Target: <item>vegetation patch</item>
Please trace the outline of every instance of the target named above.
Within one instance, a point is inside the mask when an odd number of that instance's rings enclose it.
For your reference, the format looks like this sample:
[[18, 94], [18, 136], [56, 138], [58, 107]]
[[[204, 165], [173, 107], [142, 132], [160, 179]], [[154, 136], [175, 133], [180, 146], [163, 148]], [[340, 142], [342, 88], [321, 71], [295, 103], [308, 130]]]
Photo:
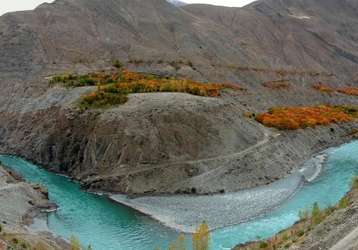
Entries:
[[317, 90], [322, 91], [328, 92], [332, 92], [335, 90], [325, 85], [320, 82], [318, 82], [314, 84], [313, 85], [312, 87]]
[[[165, 92], [178, 92], [187, 93], [199, 96], [214, 97], [220, 96], [222, 88], [229, 88], [235, 90], [246, 90], [245, 88], [229, 83], [203, 83], [196, 81], [182, 78], [178, 79], [174, 78], [166, 78], [149, 75], [139, 74], [121, 69], [120, 69], [115, 73], [109, 74], [104, 71], [97, 73], [92, 72], [85, 75], [76, 75], [72, 74], [56, 75], [50, 80], [50, 84], [60, 83], [67, 87], [98, 86], [98, 90], [88, 95], [83, 95], [82, 100], [78, 107], [81, 111], [94, 107], [101, 107], [126, 103], [128, 99], [127, 95], [131, 93]], [[121, 63], [118, 61], [114, 61], [114, 67], [120, 67]]]
[[358, 88], [354, 87], [349, 87], [347, 88], [341, 88], [337, 89], [338, 92], [348, 95], [353, 95], [358, 96]]
[[[268, 239], [254, 242], [255, 241], [248, 242], [244, 244], [239, 244], [232, 249], [238, 250], [241, 249], [261, 249], [265, 244], [269, 244], [266, 249], [288, 249], [295, 244], [295, 249], [306, 249], [305, 243], [307, 242], [307, 236], [312, 233], [318, 235], [323, 232], [329, 230], [333, 227], [337, 227], [337, 215], [340, 216], [339, 210], [350, 206], [357, 199], [358, 181], [358, 176], [354, 176], [351, 181], [351, 191], [347, 193], [345, 197], [343, 197], [339, 203], [333, 207], [329, 203], [324, 209], [320, 209], [316, 201], [311, 209], [307, 207], [298, 211], [298, 213], [300, 220], [291, 227], [280, 232], [274, 236]], [[321, 225], [320, 228], [316, 226]]]
[[334, 89], [329, 87], [325, 85], [320, 82], [318, 82], [312, 85], [313, 88], [320, 91], [331, 92], [338, 91], [336, 92], [342, 93], [347, 95], [351, 95], [358, 96], [358, 88], [354, 87], [350, 87]]
[[278, 79], [280, 80], [277, 80], [269, 82], [265, 82], [261, 83], [262, 86], [268, 88], [272, 89], [289, 88], [291, 87], [291, 85], [287, 80], [283, 79]]
[[276, 107], [269, 109], [268, 113], [264, 113], [256, 115], [255, 119], [259, 122], [268, 127], [273, 127], [282, 130], [294, 130], [300, 128], [305, 128], [309, 127], [314, 128], [318, 125], [329, 125], [332, 123], [340, 123], [349, 122], [355, 120], [358, 116], [358, 107], [354, 107], [346, 105], [338, 106], [333, 106], [320, 105], [316, 107]]

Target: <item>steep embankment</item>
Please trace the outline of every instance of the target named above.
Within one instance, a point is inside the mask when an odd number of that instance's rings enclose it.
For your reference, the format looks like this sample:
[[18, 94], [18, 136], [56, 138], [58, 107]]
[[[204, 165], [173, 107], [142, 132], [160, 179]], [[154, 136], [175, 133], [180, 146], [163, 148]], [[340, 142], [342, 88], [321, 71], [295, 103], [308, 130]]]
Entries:
[[[288, 105], [293, 101], [287, 97], [293, 90], [270, 90], [272, 99], [253, 104], [247, 104], [254, 94], [249, 92], [236, 92], [232, 91], [219, 98], [206, 98], [174, 93], [155, 93], [130, 95], [130, 100], [124, 105], [107, 109], [91, 110], [79, 115], [74, 108], [81, 93], [91, 91], [91, 87], [68, 89], [57, 86], [37, 97], [26, 91], [14, 93], [1, 111], [4, 118], [0, 121], [2, 137], [0, 147], [2, 152], [23, 156], [53, 171], [67, 174], [84, 182], [84, 187], [93, 191], [105, 191], [132, 194], [186, 192], [194, 186], [198, 193], [217, 192], [221, 190], [234, 191], [254, 186], [266, 184], [283, 177], [302, 164], [314, 153], [326, 148], [352, 139], [352, 128], [358, 126], [354, 123], [335, 125], [331, 127], [322, 127], [286, 132], [265, 128], [254, 120], [243, 116], [243, 110], [259, 113], [270, 105], [275, 105], [274, 100], [280, 96], [278, 103]], [[355, 98], [336, 93], [321, 94], [310, 88], [303, 93], [311, 94], [312, 99], [301, 100], [299, 95], [295, 101], [314, 104], [329, 100], [345, 103], [356, 103]]]
[[[273, 106], [313, 106], [321, 104], [345, 104], [358, 105], [356, 98], [337, 93], [325, 93], [311, 89], [312, 84], [319, 80], [332, 87], [352, 85], [356, 78], [358, 52], [355, 45], [356, 13], [348, 10], [356, 4], [344, 0], [334, 15], [329, 12], [335, 1], [319, 1], [309, 10], [305, 1], [259, 1], [243, 8], [227, 8], [204, 5], [188, 5], [179, 9], [163, 0], [138, 1], [58, 0], [51, 4], [43, 4], [33, 11], [6, 14], [0, 17], [0, 74], [1, 78], [0, 107], [0, 152], [25, 157], [53, 171], [67, 174], [84, 182], [85, 189], [121, 192], [129, 194], [187, 192], [188, 188], [195, 187], [198, 193], [216, 192], [223, 189], [229, 191], [265, 184], [281, 178], [304, 162], [315, 152], [350, 139], [354, 123], [322, 128], [283, 132], [277, 137], [278, 131], [264, 128], [252, 119], [242, 116], [243, 112], [260, 113]], [[165, 76], [182, 76], [212, 82], [229, 81], [248, 88], [247, 92], [225, 91], [220, 98], [205, 98], [179, 94], [148, 94], [132, 95], [127, 104], [109, 109], [93, 110], [78, 115], [74, 106], [82, 94], [91, 92], [94, 88], [67, 89], [57, 86], [50, 88], [42, 77], [56, 73], [72, 72], [80, 74], [109, 67], [114, 58], [119, 58], [129, 69]], [[292, 88], [275, 90], [262, 87], [261, 82], [277, 80], [283, 78], [291, 82]], [[343, 18], [338, 22], [325, 22], [331, 17], [336, 19], [337, 15]], [[349, 23], [349, 30], [345, 31], [344, 23]]]
[[[235, 246], [232, 250], [270, 249], [270, 248], [279, 249], [290, 249], [307, 250], [324, 249], [337, 250], [346, 249], [353, 250], [357, 248], [357, 229], [356, 227], [358, 219], [357, 211], [358, 207], [357, 200], [357, 187], [355, 187], [346, 194], [339, 203], [334, 206], [323, 209], [318, 213], [322, 215], [321, 219], [312, 219], [311, 215], [307, 214], [304, 219], [302, 219], [287, 229], [283, 230], [271, 238], [255, 242], [249, 242]], [[319, 221], [317, 225], [312, 225], [313, 221]]]

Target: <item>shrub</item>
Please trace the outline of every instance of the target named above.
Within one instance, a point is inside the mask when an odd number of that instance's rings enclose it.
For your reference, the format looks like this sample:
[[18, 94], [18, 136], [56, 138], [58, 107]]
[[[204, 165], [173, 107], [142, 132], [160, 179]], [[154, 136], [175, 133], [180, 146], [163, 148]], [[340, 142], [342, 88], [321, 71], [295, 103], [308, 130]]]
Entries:
[[272, 89], [289, 88], [291, 87], [291, 84], [287, 81], [284, 79], [280, 79], [275, 81], [269, 82], [265, 82], [261, 83], [262, 86], [268, 88]]
[[322, 91], [331, 92], [335, 91], [333, 89], [325, 85], [320, 82], [318, 82], [314, 84], [313, 85], [312, 87], [317, 90]]
[[345, 88], [341, 88], [337, 89], [338, 92], [348, 95], [353, 95], [357, 96], [358, 94], [358, 88], [354, 87], [349, 87]]
[[296, 234], [296, 236], [301, 237], [304, 235], [304, 231], [303, 230], [299, 230]]
[[196, 193], [196, 191], [197, 191], [195, 187], [192, 187], [191, 190], [192, 193]]
[[117, 59], [115, 59], [112, 66], [116, 68], [121, 68], [122, 67], [122, 63]]
[[324, 208], [324, 213], [328, 215], [332, 213], [333, 212], [333, 208], [329, 202], [326, 206], [325, 210]]
[[246, 110], [245, 112], [244, 110], [244, 116], [248, 118], [251, 118], [251, 116], [250, 112]]
[[[357, 175], [353, 177], [351, 181], [350, 185], [352, 189], [358, 189], [358, 176]], [[1, 231], [1, 226], [0, 228], [0, 233]]]
[[339, 209], [343, 209], [347, 207], [348, 205], [348, 199], [344, 197], [345, 198], [342, 198], [339, 202], [338, 207]]
[[259, 248], [261, 249], [266, 248], [270, 245], [266, 242], [261, 242], [263, 243], [260, 243]]
[[315, 128], [316, 125], [329, 125], [332, 123], [338, 123], [349, 122], [355, 120], [358, 116], [358, 108], [346, 105], [338, 106], [331, 107], [331, 106], [320, 105], [316, 107], [277, 107], [269, 109], [268, 113], [264, 113], [256, 115], [255, 119], [259, 122], [268, 127], [272, 127], [283, 130], [294, 130], [300, 128], [305, 128], [310, 127]]

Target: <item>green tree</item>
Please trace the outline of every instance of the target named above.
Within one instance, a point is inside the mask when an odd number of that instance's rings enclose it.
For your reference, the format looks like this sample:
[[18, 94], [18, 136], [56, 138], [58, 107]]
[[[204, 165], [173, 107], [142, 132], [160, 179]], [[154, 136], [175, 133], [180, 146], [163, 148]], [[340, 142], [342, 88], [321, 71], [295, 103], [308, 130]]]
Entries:
[[193, 250], [209, 250], [209, 248], [211, 237], [209, 229], [205, 221], [200, 225], [198, 226], [192, 238], [193, 248]]
[[314, 227], [323, 221], [323, 215], [319, 208], [318, 204], [316, 201], [313, 206], [312, 213], [312, 218], [311, 223], [312, 227]]

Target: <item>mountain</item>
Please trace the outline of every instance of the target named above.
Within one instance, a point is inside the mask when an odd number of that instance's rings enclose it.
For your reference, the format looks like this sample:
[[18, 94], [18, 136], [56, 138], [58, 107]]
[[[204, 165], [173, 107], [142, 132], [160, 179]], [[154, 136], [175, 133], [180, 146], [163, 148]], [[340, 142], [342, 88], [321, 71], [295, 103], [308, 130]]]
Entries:
[[[24, 157], [52, 171], [68, 175], [81, 181], [86, 189], [130, 194], [173, 193], [195, 187], [198, 193], [215, 193], [219, 190], [232, 191], [264, 184], [280, 179], [302, 164], [314, 153], [350, 139], [352, 127], [358, 126], [354, 123], [331, 127], [304, 130], [294, 133], [271, 130], [242, 115], [244, 111], [257, 115], [274, 106], [315, 106], [321, 104], [337, 105], [342, 104], [358, 105], [358, 100], [353, 96], [315, 91], [311, 86], [319, 81], [331, 87], [357, 86], [358, 77], [358, 3], [352, 0], [259, 0], [240, 9], [199, 4], [176, 7], [164, 0], [57, 0], [51, 4], [46, 3], [31, 11], [8, 13], [0, 17], [0, 153]], [[96, 87], [68, 89], [61, 86], [48, 86], [48, 77], [60, 73], [82, 74], [93, 71], [110, 70], [114, 59], [119, 59], [128, 70], [165, 77], [183, 77], [206, 82], [230, 82], [248, 88], [245, 92], [224, 91], [220, 98], [203, 98], [177, 94], [151, 94], [131, 95], [128, 104], [108, 109], [90, 110], [83, 113], [76, 112], [76, 105], [84, 94], [96, 90]], [[261, 83], [283, 79], [291, 82], [291, 88], [274, 90], [263, 87]]]
[[[30, 75], [40, 75], [48, 69], [61, 68], [62, 64], [77, 62], [97, 64], [119, 58], [125, 63], [132, 61], [142, 61], [137, 66], [146, 71], [162, 71], [158, 61], [164, 61], [169, 64], [181, 60], [190, 60], [198, 70], [183, 69], [179, 70], [169, 70], [169, 74], [184, 75], [195, 78], [231, 81], [244, 81], [241, 75], [233, 72], [226, 74], [223, 67], [231, 63], [272, 69], [279, 68], [312, 69], [318, 71], [325, 71], [348, 77], [347, 81], [356, 81], [357, 51], [357, 25], [354, 1], [342, 1], [338, 7], [335, 1], [317, 1], [313, 3], [302, 0], [298, 2], [265, 0], [255, 2], [243, 8], [230, 8], [205, 5], [187, 5], [181, 8], [177, 8], [163, 0], [133, 1], [125, 0], [100, 2], [96, 0], [58, 0], [50, 4], [42, 4], [33, 11], [9, 13], [0, 17], [0, 55], [3, 59], [0, 63], [1, 69], [6, 72], [13, 68], [22, 72], [18, 79], [29, 79]], [[330, 7], [338, 9], [334, 15], [329, 12]], [[213, 65], [219, 65], [217, 73], [211, 69]]]
[[186, 3], [181, 1], [175, 0], [167, 0], [167, 1], [175, 6], [180, 6], [178, 7], [183, 6], [188, 4]]

